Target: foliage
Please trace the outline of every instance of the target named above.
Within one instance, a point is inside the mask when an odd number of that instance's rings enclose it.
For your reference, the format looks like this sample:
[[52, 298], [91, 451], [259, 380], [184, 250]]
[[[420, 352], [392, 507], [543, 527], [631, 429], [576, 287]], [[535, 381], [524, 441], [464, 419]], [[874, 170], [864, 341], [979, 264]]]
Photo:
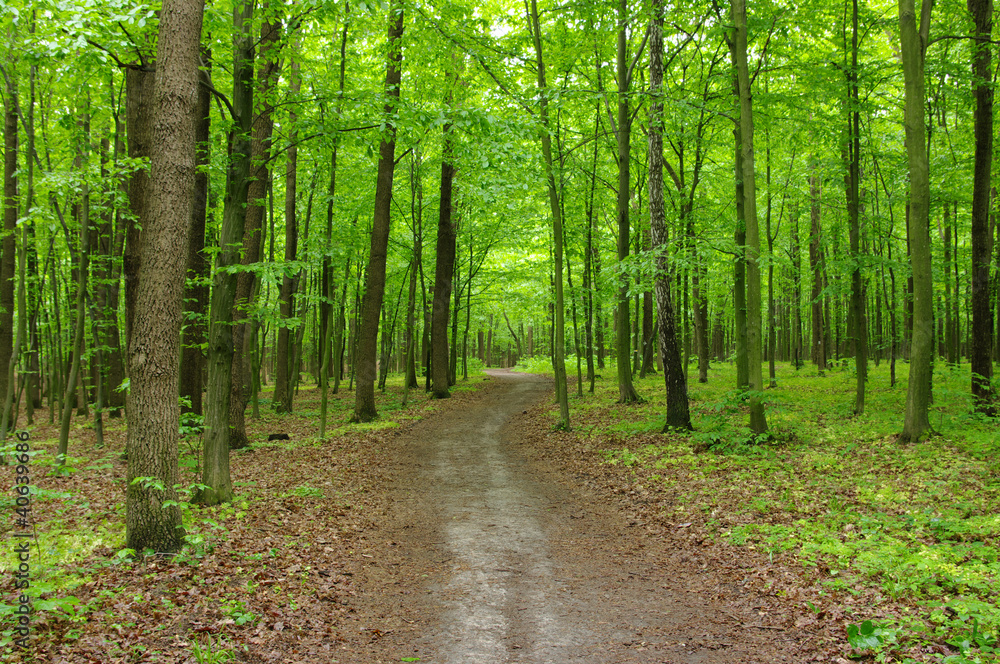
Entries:
[[[851, 646], [888, 661], [920, 642], [967, 644], [985, 662], [995, 646], [990, 640], [1000, 629], [1000, 610], [994, 590], [1000, 571], [1000, 492], [995, 421], [970, 414], [967, 393], [959, 387], [968, 381], [968, 365], [937, 372], [934, 382], [937, 438], [904, 447], [894, 442], [905, 389], [889, 387], [886, 366], [873, 368], [869, 380], [870, 409], [860, 418], [850, 416], [853, 375], [847, 370], [828, 371], [825, 376], [781, 365], [779, 387], [766, 391], [775, 436], [765, 443], [755, 441], [744, 426], [745, 398], [728, 387], [734, 383], [731, 365], [715, 363], [708, 384], [690, 384], [695, 433], [661, 435], [663, 395], [642, 406], [613, 406], [617, 386], [599, 379], [596, 393], [578, 404], [581, 422], [577, 435], [589, 440], [605, 461], [684, 498], [666, 518], [700, 522], [707, 535], [799, 567], [800, 573], [829, 604], [844, 595], [860, 598], [885, 617], [879, 622], [859, 613], [847, 629]], [[644, 393], [657, 395], [655, 376], [637, 384]]]

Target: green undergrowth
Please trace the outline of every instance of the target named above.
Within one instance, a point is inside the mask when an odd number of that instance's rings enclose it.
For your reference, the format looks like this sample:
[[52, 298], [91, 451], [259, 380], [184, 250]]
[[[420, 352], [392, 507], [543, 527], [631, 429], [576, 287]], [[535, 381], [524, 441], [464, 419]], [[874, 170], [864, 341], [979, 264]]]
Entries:
[[[957, 368], [936, 367], [931, 421], [938, 435], [918, 444], [900, 445], [894, 439], [902, 427], [907, 364], [897, 365], [899, 383], [890, 387], [888, 366], [870, 367], [865, 415], [852, 416], [856, 378], [846, 365], [820, 376], [812, 369], [779, 365], [778, 387], [763, 392], [771, 434], [765, 441], [750, 435], [745, 398], [733, 389], [736, 374], [731, 364], [715, 363], [706, 384], [699, 384], [694, 364], [689, 389], [694, 433], [663, 435], [664, 389], [661, 373], [635, 382], [645, 404], [618, 406], [614, 367], [602, 370], [594, 395], [576, 396], [575, 361], [570, 383], [572, 425], [578, 434], [600, 451], [608, 463], [627, 467], [679, 496], [670, 521], [699, 521], [709, 537], [793, 562], [828, 595], [855, 595], [861, 607], [852, 616], [859, 624], [884, 610], [895, 616], [893, 624], [876, 624], [866, 632], [855, 625], [856, 643], [878, 644], [855, 654], [876, 656], [879, 661], [906, 661], [919, 644], [947, 644], [953, 654], [940, 662], [998, 662], [991, 640], [1000, 632], [1000, 436], [997, 421], [970, 413], [968, 364]], [[893, 636], [877, 642], [878, 629]], [[530, 368], [542, 372], [538, 361]]]
[[[30, 510], [27, 515], [32, 537], [16, 540], [30, 543], [30, 587], [26, 589], [33, 609], [33, 624], [58, 622], [69, 626], [63, 637], [72, 641], [100, 603], [115, 600], [106, 596], [86, 604], [77, 599], [78, 589], [110, 567], [139, 564], [153, 556], [152, 551], [133, 551], [125, 548], [124, 420], [105, 419], [106, 446], [95, 446], [92, 421], [74, 420], [70, 442], [70, 454], [61, 468], [57, 468], [53, 452], [58, 444], [57, 429], [45, 425], [44, 412], [40, 412], [30, 432]], [[246, 421], [250, 448], [232, 453], [234, 465], [246, 451], [248, 463], [253, 463], [255, 450], [275, 449], [282, 454], [299, 448], [325, 445], [342, 446], [342, 437], [393, 429], [431, 413], [439, 407], [422, 388], [410, 389], [406, 405], [402, 403], [403, 375], [390, 374], [385, 391], [376, 390], [377, 420], [367, 423], [351, 423], [355, 394], [346, 380], [337, 395], [330, 396], [326, 437], [318, 437], [320, 396], [311, 384], [302, 386], [292, 414], [275, 414], [267, 397], [259, 399], [259, 418], [248, 408]], [[268, 490], [251, 480], [234, 482], [234, 502], [214, 507], [196, 507], [189, 502], [200, 481], [202, 417], [184, 414], [180, 423], [178, 505], [186, 533], [184, 549], [173, 557], [176, 563], [197, 566], [217, 548], [234, 522], [246, 519], [258, 502], [279, 499], [329, 499], [334, 507], [350, 506], [348, 499], [324, 476], [324, 482], [307, 477], [294, 485]], [[9, 544], [0, 555], [0, 578], [4, 591], [0, 601], [0, 654], [11, 648], [19, 599], [12, 580], [19, 564], [12, 534], [17, 506], [13, 489], [0, 496], [0, 509], [7, 517], [0, 527], [0, 537]], [[455, 394], [477, 389], [485, 383], [481, 365], [471, 364], [469, 380], [462, 380], [452, 389]], [[346, 453], [339, 468], [351, 468], [358, 459]], [[285, 433], [289, 440], [267, 441], [272, 433]], [[14, 451], [13, 441], [3, 450], [10, 456]], [[10, 481], [13, 485], [14, 466], [7, 466]]]

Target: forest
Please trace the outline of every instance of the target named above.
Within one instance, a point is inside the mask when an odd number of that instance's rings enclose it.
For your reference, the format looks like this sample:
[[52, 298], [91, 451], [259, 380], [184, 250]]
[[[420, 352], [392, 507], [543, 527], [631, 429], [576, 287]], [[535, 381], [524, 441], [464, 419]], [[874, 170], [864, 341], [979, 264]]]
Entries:
[[[320, 442], [381, 429], [399, 415], [474, 388], [489, 367], [551, 374], [555, 399], [542, 428], [556, 440], [613, 432], [593, 446], [604, 464], [635, 474], [659, 467], [655, 440], [675, 441], [677, 454], [755, 459], [809, 445], [815, 427], [855, 427], [817, 436], [847, 446], [882, 441], [889, 456], [956, 445], [979, 489], [966, 514], [979, 525], [943, 538], [985, 546], [955, 558], [981, 565], [975, 583], [912, 592], [916, 596], [976, 595], [979, 609], [953, 609], [972, 634], [946, 661], [989, 661], [1000, 612], [979, 588], [996, 581], [996, 430], [1000, 312], [1000, 253], [993, 117], [997, 69], [991, 0], [801, 2], [526, 1], [292, 0], [37, 1], [0, 7], [4, 161], [3, 229], [0, 250], [0, 425], [17, 495], [45, 499], [36, 487], [17, 492], [31, 460], [34, 484], [79, 473], [77, 460], [114, 448], [123, 471], [109, 508], [120, 525], [116, 551], [176, 555], [198, 539], [197, 512], [243, 503], [232, 464], [271, 434]], [[868, 623], [854, 629], [853, 652], [894, 653], [885, 631]], [[941, 535], [937, 515], [921, 525]], [[949, 622], [937, 643], [961, 631]]]

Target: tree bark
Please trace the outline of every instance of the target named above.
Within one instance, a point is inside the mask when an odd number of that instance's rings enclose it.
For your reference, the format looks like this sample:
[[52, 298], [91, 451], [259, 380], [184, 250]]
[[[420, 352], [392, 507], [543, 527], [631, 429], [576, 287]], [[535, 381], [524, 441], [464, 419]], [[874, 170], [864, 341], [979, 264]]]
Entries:
[[[211, 93], [208, 87], [209, 82], [208, 72], [199, 70], [198, 105], [196, 111], [196, 169], [192, 215], [187, 261], [188, 277], [191, 281], [186, 294], [188, 320], [185, 329], [181, 366], [181, 395], [191, 400], [190, 413], [203, 414], [203, 374], [205, 365], [206, 321], [209, 292], [209, 261], [205, 251], [205, 238], [209, 184], [208, 169], [210, 152], [210, 111]], [[210, 53], [204, 50], [202, 60], [210, 62]]]
[[180, 548], [185, 534], [178, 505], [166, 506], [166, 501], [176, 501], [178, 450], [178, 372], [188, 232], [190, 227], [195, 171], [195, 126], [197, 102], [199, 49], [204, 0], [165, 0], [161, 13], [154, 95], [156, 114], [151, 155], [149, 213], [140, 260], [139, 281], [133, 334], [129, 344], [131, 386], [127, 400], [128, 422], [128, 479], [126, 499], [126, 546], [136, 551], [174, 552]]
[[993, 5], [992, 0], [968, 0], [968, 8], [974, 19], [977, 44], [973, 57], [973, 62], [976, 105], [974, 130], [975, 142], [971, 240], [972, 244], [972, 292], [971, 299], [972, 319], [970, 356], [972, 373], [972, 394], [977, 412], [989, 415], [996, 414], [995, 396], [991, 384], [993, 372], [992, 360], [994, 325], [990, 293], [990, 266], [992, 251], [992, 236], [990, 226], [990, 188], [993, 142], [993, 96], [991, 54], [991, 47]]
[[809, 253], [810, 268], [812, 273], [811, 308], [811, 359], [815, 364], [820, 375], [823, 375], [827, 365], [824, 328], [823, 303], [822, 258], [820, 208], [820, 181], [816, 171], [817, 167], [813, 165], [813, 174], [809, 177], [811, 208], [810, 217], [811, 223]]
[[756, 204], [753, 136], [754, 130], [749, 72], [747, 62], [747, 29], [745, 0], [732, 0], [732, 9], [735, 26], [735, 48], [740, 104], [740, 121], [742, 169], [746, 226], [747, 306], [747, 353], [749, 368], [749, 388], [750, 428], [756, 434], [766, 434], [768, 429], [762, 398], [763, 384], [761, 361], [762, 338], [761, 333], [761, 302], [760, 243]]
[[[142, 237], [141, 232], [147, 221], [147, 193], [149, 186], [149, 175], [146, 169], [139, 168], [131, 173], [128, 184], [128, 193], [130, 214], [127, 220], [123, 264], [125, 291], [125, 327], [126, 347], [131, 343], [132, 325], [136, 308], [138, 267], [140, 261]], [[147, 64], [139, 67], [126, 69], [126, 103], [128, 155], [130, 159], [137, 160], [149, 157], [152, 146], [153, 91], [154, 77], [153, 71]]]
[[387, 35], [388, 50], [385, 85], [386, 102], [384, 108], [385, 132], [380, 143], [369, 260], [365, 273], [365, 289], [362, 301], [361, 321], [355, 361], [356, 377], [355, 407], [352, 420], [356, 422], [369, 422], [377, 417], [374, 392], [376, 376], [377, 342], [380, 315], [385, 287], [385, 277], [390, 219], [397, 128], [393, 117], [400, 95], [404, 9], [397, 1], [390, 4], [389, 26]]
[[[451, 122], [445, 122], [443, 129], [443, 138], [438, 229], [437, 235], [435, 275], [431, 325], [431, 363], [432, 397], [440, 399], [449, 398], [450, 368], [448, 338], [449, 310], [456, 251], [456, 228], [452, 221], [453, 206], [452, 201], [454, 172]], [[453, 91], [449, 88], [446, 99], [446, 106], [452, 107]], [[449, 74], [446, 85], [452, 86], [457, 83], [454, 75]]]
[[663, 154], [662, 131], [663, 103], [661, 99], [663, 82], [662, 58], [663, 52], [663, 0], [653, 0], [653, 17], [650, 33], [650, 80], [653, 97], [649, 130], [649, 202], [653, 250], [657, 252], [657, 267], [654, 285], [657, 308], [659, 345], [662, 361], [666, 393], [667, 413], [664, 432], [674, 429], [692, 430], [689, 409], [686, 377], [683, 369], [676, 328], [676, 321], [670, 297], [666, 251], [667, 232], [666, 228], [663, 195]]
[[[630, 232], [629, 214], [630, 202], [630, 149], [631, 119], [629, 95], [631, 81], [627, 49], [627, 27], [629, 12], [627, 0], [619, 0], [616, 65], [619, 85], [617, 115], [618, 185], [616, 209], [618, 261], [624, 261], [629, 256]], [[642, 401], [632, 383], [630, 359], [628, 278], [623, 275], [620, 279], [616, 315], [616, 359], [620, 403], [633, 403]]]
[[851, 67], [848, 72], [848, 130], [849, 142], [848, 151], [849, 159], [847, 179], [848, 199], [847, 203], [850, 228], [850, 244], [853, 266], [851, 280], [851, 295], [852, 331], [855, 355], [856, 379], [854, 414], [858, 416], [864, 415], [867, 374], [868, 350], [864, 285], [862, 277], [862, 262], [860, 216], [860, 109], [858, 82], [858, 0], [853, 0], [852, 22]]
[[[287, 322], [294, 312], [294, 298], [293, 287], [295, 280], [291, 275], [284, 274], [279, 297], [279, 308], [281, 317], [285, 322], [278, 330], [277, 338], [275, 386], [273, 405], [277, 413], [290, 413], [293, 409], [292, 375], [298, 368], [291, 366], [290, 359], [294, 354], [291, 342], [292, 338]], [[297, 132], [296, 128], [297, 116], [294, 110], [289, 110], [289, 147], [286, 153], [285, 196], [285, 262], [296, 261], [298, 234], [296, 213], [297, 165]], [[293, 97], [298, 95], [300, 88], [299, 63], [292, 59], [290, 66], [290, 91]]]
[[929, 227], [929, 160], [925, 145], [924, 106], [925, 97], [924, 60], [929, 31], [932, 0], [923, 0], [919, 28], [913, 0], [899, 0], [899, 17], [904, 80], [906, 145], [910, 180], [909, 212], [908, 219], [913, 288], [913, 324], [908, 385], [903, 430], [899, 437], [900, 442], [917, 442], [932, 433], [929, 414], [933, 345], [933, 287]]
[[237, 274], [231, 270], [238, 264], [245, 223], [250, 172], [251, 136], [253, 113], [254, 36], [252, 32], [253, 0], [246, 0], [233, 8], [234, 34], [234, 55], [233, 128], [229, 136], [229, 154], [222, 224], [211, 297], [208, 354], [208, 379], [204, 409], [205, 430], [203, 436], [202, 483], [207, 486], [196, 494], [195, 501], [208, 506], [233, 499], [229, 465], [230, 439], [230, 409], [234, 345], [233, 332], [233, 304], [236, 294]]
[[[565, 311], [563, 287], [563, 223], [552, 153], [550, 123], [548, 109], [547, 87], [537, 6], [536, 0], [531, 0], [531, 11], [530, 22], [536, 57], [537, 83], [539, 94], [539, 111], [541, 126], [541, 144], [547, 184], [547, 190], [553, 227], [554, 267], [554, 320], [552, 358], [556, 388], [556, 397], [560, 411], [556, 425], [557, 429], [570, 430], [570, 421], [567, 380], [564, 355], [565, 343]], [[625, 369], [628, 373], [628, 339], [625, 335], [626, 352], [623, 359]]]
[[[13, 379], [8, 378], [8, 368], [15, 359], [13, 350], [14, 340], [14, 323], [16, 260], [16, 224], [19, 214], [18, 182], [17, 178], [18, 162], [18, 122], [16, 73], [8, 70], [6, 90], [4, 97], [4, 170], [5, 174], [4, 189], [3, 237], [0, 246], [0, 399], [14, 391]], [[5, 405], [2, 420], [9, 423], [10, 405]], [[7, 434], [5, 430], [0, 432], [0, 441]]]

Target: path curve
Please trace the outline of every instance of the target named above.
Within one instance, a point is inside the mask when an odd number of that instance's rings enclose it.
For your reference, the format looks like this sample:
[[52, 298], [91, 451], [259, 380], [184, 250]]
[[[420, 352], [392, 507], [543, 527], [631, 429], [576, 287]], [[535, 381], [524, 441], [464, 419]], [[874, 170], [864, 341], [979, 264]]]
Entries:
[[391, 508], [385, 528], [386, 555], [368, 565], [362, 584], [368, 588], [365, 610], [372, 620], [373, 646], [382, 662], [417, 656], [423, 664], [496, 663], [640, 663], [715, 664], [751, 661], [731, 621], [710, 598], [669, 577], [658, 563], [661, 554], [645, 549], [638, 534], [615, 510], [581, 489], [555, 481], [554, 473], [519, 451], [527, 410], [553, 395], [551, 379], [493, 370], [483, 394], [461, 403], [442, 402], [441, 408], [397, 437], [400, 448]]

